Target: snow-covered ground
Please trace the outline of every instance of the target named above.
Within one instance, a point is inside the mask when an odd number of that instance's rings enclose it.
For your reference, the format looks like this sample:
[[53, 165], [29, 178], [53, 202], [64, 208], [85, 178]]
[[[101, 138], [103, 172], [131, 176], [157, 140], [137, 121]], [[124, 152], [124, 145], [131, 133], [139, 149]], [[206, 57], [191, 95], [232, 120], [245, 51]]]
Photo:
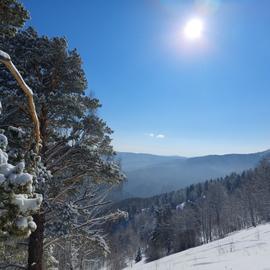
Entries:
[[232, 234], [223, 239], [219, 240], [194, 248], [175, 254], [147, 264], [140, 262], [129, 267], [125, 268], [125, 270], [202, 270], [270, 270], [270, 224], [266, 224], [258, 226], [258, 227], [240, 231]]

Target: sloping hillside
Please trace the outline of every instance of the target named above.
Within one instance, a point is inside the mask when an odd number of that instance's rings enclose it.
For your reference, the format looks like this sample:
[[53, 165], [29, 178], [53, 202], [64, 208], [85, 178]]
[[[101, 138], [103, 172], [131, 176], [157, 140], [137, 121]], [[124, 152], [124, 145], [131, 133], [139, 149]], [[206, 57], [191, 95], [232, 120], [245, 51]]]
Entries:
[[269, 151], [247, 154], [214, 155], [190, 158], [186, 158], [173, 156], [169, 157], [163, 156], [158, 156], [146, 154], [124, 153], [118, 153], [118, 158], [122, 165], [123, 170], [127, 176], [127, 181], [123, 187], [123, 198], [134, 197], [147, 197], [175, 190], [197, 182], [203, 181], [208, 179], [222, 177], [233, 172], [240, 173], [245, 170], [252, 168], [258, 165], [259, 161], [264, 157], [269, 155]]
[[134, 171], [138, 169], [141, 169], [154, 166], [160, 164], [169, 162], [177, 160], [182, 160], [186, 159], [186, 157], [174, 156], [165, 156], [148, 154], [138, 153], [122, 152], [118, 152], [117, 155], [118, 160], [120, 160], [122, 166], [125, 171]]
[[270, 270], [270, 262], [269, 258], [270, 252], [270, 224], [264, 224], [266, 225], [261, 225], [255, 228], [251, 228], [234, 233], [220, 240], [214, 241], [210, 243], [178, 253], [147, 264], [140, 262], [136, 264], [132, 264], [124, 270], [192, 270]]

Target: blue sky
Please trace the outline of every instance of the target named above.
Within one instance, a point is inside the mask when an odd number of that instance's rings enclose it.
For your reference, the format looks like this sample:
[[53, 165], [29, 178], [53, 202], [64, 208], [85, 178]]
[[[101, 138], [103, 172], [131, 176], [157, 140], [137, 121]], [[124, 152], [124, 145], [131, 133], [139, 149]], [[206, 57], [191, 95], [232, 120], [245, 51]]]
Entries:
[[[83, 59], [90, 90], [100, 100], [103, 106], [99, 113], [114, 131], [113, 142], [116, 150], [171, 155], [196, 156], [194, 155], [255, 152], [270, 148], [270, 29], [270, 1], [266, 0], [141, 0], [48, 0], [44, 1], [25, 0], [21, 1], [31, 13], [31, 19], [28, 25], [34, 26], [40, 34], [52, 36], [64, 36], [68, 39], [70, 48], [77, 48]], [[191, 41], [183, 38], [183, 28], [187, 20], [195, 16], [201, 18], [204, 23], [204, 30], [201, 40]]]

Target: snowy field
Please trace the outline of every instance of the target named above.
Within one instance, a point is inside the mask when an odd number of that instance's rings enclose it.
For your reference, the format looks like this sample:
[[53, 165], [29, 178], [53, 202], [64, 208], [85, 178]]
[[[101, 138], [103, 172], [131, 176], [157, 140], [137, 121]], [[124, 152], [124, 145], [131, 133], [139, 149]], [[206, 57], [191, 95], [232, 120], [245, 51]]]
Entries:
[[252, 228], [234, 233], [223, 239], [219, 240], [194, 248], [172, 255], [150, 263], [144, 264], [141, 262], [124, 269], [128, 270], [192, 270], [270, 270], [270, 224], [265, 225], [261, 225], [256, 228]]

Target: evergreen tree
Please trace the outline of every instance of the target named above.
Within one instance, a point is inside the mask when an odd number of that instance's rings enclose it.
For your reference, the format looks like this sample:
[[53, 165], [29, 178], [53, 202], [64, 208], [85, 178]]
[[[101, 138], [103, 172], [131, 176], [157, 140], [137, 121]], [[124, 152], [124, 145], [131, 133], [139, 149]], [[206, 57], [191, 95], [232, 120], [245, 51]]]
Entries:
[[141, 248], [138, 248], [138, 249], [135, 259], [135, 263], [137, 263], [142, 260], [142, 255]]
[[172, 215], [172, 213], [170, 208], [168, 204], [162, 207], [164, 208], [159, 208], [155, 210], [155, 215], [156, 223], [153, 231], [151, 234], [147, 251], [147, 260], [150, 261], [155, 260], [162, 257], [170, 254], [172, 247], [172, 233], [173, 233], [171, 225], [170, 227], [170, 222]]
[[16, 0], [1, 0], [0, 5], [0, 36], [3, 37], [13, 36], [23, 25], [25, 22], [29, 17], [29, 15], [26, 9]]
[[[39, 119], [42, 143], [41, 156], [44, 164], [54, 177], [44, 186], [39, 186], [39, 190], [44, 196], [45, 202], [43, 206], [50, 219], [50, 227], [46, 225], [46, 217], [42, 214], [33, 216], [38, 227], [37, 231], [30, 236], [29, 253], [29, 269], [41, 269], [43, 249], [44, 228], [46, 231], [46, 237], [54, 238], [69, 234], [75, 235], [72, 231], [76, 228], [76, 235], [80, 231], [87, 235], [87, 228], [94, 226], [90, 221], [98, 217], [105, 220], [115, 218], [115, 214], [101, 217], [97, 209], [93, 211], [92, 207], [98, 208], [103, 203], [99, 200], [88, 207], [82, 204], [89, 198], [98, 197], [96, 190], [100, 183], [119, 183], [123, 177], [117, 165], [112, 161], [114, 152], [110, 143], [111, 130], [102, 119], [97, 116], [96, 112], [100, 105], [97, 99], [85, 95], [87, 84], [85, 75], [82, 69], [82, 61], [76, 50], [69, 51], [65, 38], [53, 38], [41, 37], [31, 28], [21, 31], [14, 37], [0, 41], [2, 46], [12, 55], [19, 70], [24, 74], [25, 80], [34, 90], [37, 113]], [[0, 124], [4, 126], [10, 125], [17, 126], [24, 126], [30, 133], [33, 127], [25, 103], [25, 99], [5, 69], [1, 68], [1, 98], [5, 101], [4, 108], [7, 114]], [[93, 236], [88, 238], [92, 244], [99, 243], [105, 248], [102, 237], [97, 237], [96, 230], [88, 230]], [[79, 221], [82, 222], [87, 216], [88, 223], [84, 226], [73, 224]], [[83, 184], [87, 190], [87, 197], [81, 192]], [[28, 152], [31, 139], [22, 151]], [[79, 215], [85, 218], [79, 218], [75, 215]], [[116, 213], [117, 217], [122, 213]], [[34, 262], [39, 262], [32, 266]]]
[[[0, 134], [0, 207], [0, 237], [8, 238], [12, 237], [29, 237], [30, 233], [35, 231], [37, 227], [31, 215], [39, 211], [42, 200], [42, 196], [34, 192], [33, 181], [33, 175], [25, 172], [25, 165], [24, 161], [19, 161], [15, 167], [8, 162], [8, 155], [7, 151], [8, 143], [7, 137], [3, 134]], [[10, 149], [11, 154], [13, 149]]]
[[[35, 105], [33, 99], [33, 93], [23, 79], [21, 75], [14, 65], [9, 55], [0, 49], [0, 62], [3, 63], [12, 75], [11, 82], [16, 80], [22, 91], [27, 98], [27, 110], [30, 114], [35, 127], [35, 152], [29, 151], [24, 155], [30, 157], [31, 162], [27, 162], [27, 169], [30, 169], [32, 174], [25, 173], [25, 164], [22, 156], [18, 155], [14, 148], [10, 152], [10, 156], [5, 152], [7, 145], [7, 138], [1, 133], [1, 161], [1, 169], [0, 194], [1, 200], [0, 229], [1, 235], [8, 236], [16, 236], [25, 237], [30, 235], [30, 233], [36, 230], [37, 226], [31, 215], [35, 214], [40, 210], [40, 206], [42, 202], [42, 195], [35, 193], [35, 186], [33, 182], [38, 182], [41, 178], [43, 182], [46, 172], [45, 168], [40, 161], [40, 157], [37, 156], [40, 140], [39, 124], [35, 109]], [[25, 21], [29, 17], [27, 12], [20, 3], [15, 0], [3, 0], [0, 4], [0, 37], [3, 44], [9, 38], [15, 35], [19, 28], [22, 27]], [[10, 127], [9, 131], [12, 130], [21, 139], [24, 132], [19, 128], [14, 127]], [[9, 157], [16, 159], [20, 161], [15, 167], [7, 162]], [[9, 266], [20, 267], [17, 265], [9, 264]], [[22, 139], [17, 146], [21, 147]], [[1, 109], [2, 112], [2, 104]]]

